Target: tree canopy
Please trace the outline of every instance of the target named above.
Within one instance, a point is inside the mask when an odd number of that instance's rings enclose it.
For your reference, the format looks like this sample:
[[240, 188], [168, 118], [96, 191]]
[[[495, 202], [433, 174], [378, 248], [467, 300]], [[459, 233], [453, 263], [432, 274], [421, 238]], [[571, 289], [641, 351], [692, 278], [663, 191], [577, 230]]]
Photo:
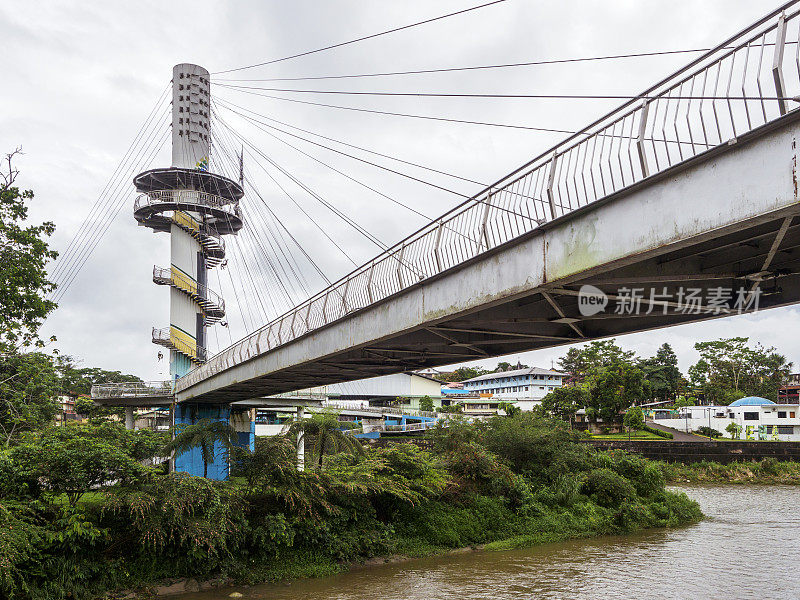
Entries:
[[689, 368], [690, 380], [709, 401], [719, 404], [727, 404], [739, 398], [750, 395], [760, 396], [770, 399], [776, 397], [778, 389], [790, 373], [792, 364], [773, 347], [767, 348], [758, 343], [752, 348], [747, 337], [736, 337], [696, 343], [694, 347], [700, 354], [700, 360]]
[[35, 344], [44, 345], [38, 336], [38, 330], [44, 318], [57, 307], [46, 295], [55, 289], [55, 285], [47, 279], [46, 264], [57, 257], [57, 253], [49, 248], [48, 239], [56, 229], [52, 222], [37, 224], [28, 224], [28, 206], [35, 196], [31, 190], [22, 190], [14, 184], [19, 172], [13, 165], [14, 155], [21, 153], [19, 149], [5, 156], [5, 163], [0, 170], [0, 280], [3, 284], [0, 288], [0, 352], [11, 352], [21, 347]]

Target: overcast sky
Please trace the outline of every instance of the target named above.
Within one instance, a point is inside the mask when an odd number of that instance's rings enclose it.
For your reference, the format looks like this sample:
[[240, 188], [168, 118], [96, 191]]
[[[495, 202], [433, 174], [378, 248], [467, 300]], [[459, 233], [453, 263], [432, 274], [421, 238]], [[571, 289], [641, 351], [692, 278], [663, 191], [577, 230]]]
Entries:
[[[68, 246], [169, 81], [173, 63], [194, 62], [214, 72], [264, 62], [472, 6], [478, 1], [399, 2], [280, 0], [103, 3], [4, 0], [0, 5], [4, 91], [0, 106], [0, 152], [22, 146], [20, 186], [36, 191], [31, 218], [56, 222], [53, 246], [62, 251]], [[509, 0], [495, 6], [357, 44], [267, 66], [212, 76], [213, 97], [304, 129], [484, 183], [491, 183], [557, 142], [559, 134], [430, 121], [341, 110], [258, 97], [213, 85], [225, 79], [267, 79], [425, 69], [710, 47], [774, 8], [775, 2], [756, 0], [629, 0], [545, 2]], [[157, 361], [158, 347], [150, 343], [150, 328], [168, 326], [168, 292], [151, 282], [152, 265], [169, 265], [168, 236], [137, 227], [132, 215], [134, 188], [127, 182], [102, 210], [111, 226], [93, 225], [91, 237], [103, 235], [45, 326], [45, 333], [58, 335], [57, 350], [80, 358], [84, 365], [132, 372], [148, 380], [169, 377], [166, 361]], [[212, 352], [226, 345], [305, 295], [291, 271], [277, 283], [281, 246], [266, 230], [262, 198], [322, 271], [333, 281], [353, 268], [346, 255], [359, 264], [377, 253], [379, 248], [285, 177], [277, 177], [302, 210], [267, 178], [255, 158], [246, 158], [248, 234], [228, 239], [230, 266], [208, 280], [227, 298], [229, 326], [208, 333]], [[689, 55], [668, 56], [439, 74], [310, 81], [249, 82], [243, 85], [295, 89], [328, 90], [600, 94], [635, 94], [689, 60]], [[237, 134], [388, 246], [425, 224], [423, 218], [308, 158], [222, 108], [220, 115]], [[574, 130], [613, 107], [609, 101], [330, 96], [276, 92], [282, 97], [396, 112]], [[793, 308], [625, 336], [619, 343], [648, 356], [666, 341], [676, 348], [683, 371], [696, 360], [694, 341], [741, 335], [779, 348], [792, 362], [800, 360], [799, 312]], [[460, 198], [288, 138], [304, 151], [383, 193], [433, 218], [457, 203]], [[463, 194], [474, 194], [480, 186], [372, 157], [379, 162]], [[323, 281], [291, 242], [282, 247], [297, 256], [295, 267], [313, 293]], [[566, 351], [560, 348], [507, 357], [546, 367]], [[169, 166], [168, 143], [155, 156], [152, 166]], [[262, 292], [258, 298], [242, 280], [252, 278]], [[219, 147], [214, 158], [217, 167], [225, 162]], [[311, 218], [333, 239], [326, 240]]]

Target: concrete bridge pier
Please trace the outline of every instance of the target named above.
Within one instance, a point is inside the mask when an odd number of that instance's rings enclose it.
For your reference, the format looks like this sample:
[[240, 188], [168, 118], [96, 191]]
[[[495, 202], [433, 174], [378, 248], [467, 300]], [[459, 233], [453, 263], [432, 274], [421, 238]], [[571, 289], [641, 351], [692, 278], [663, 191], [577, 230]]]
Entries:
[[125, 428], [129, 430], [134, 430], [134, 407], [128, 405], [125, 409]]
[[[305, 461], [304, 456], [304, 435], [302, 430], [298, 432], [297, 439], [297, 467], [298, 471], [304, 471], [304, 465]], [[304, 407], [298, 405], [297, 410], [297, 420], [301, 422], [304, 417]]]

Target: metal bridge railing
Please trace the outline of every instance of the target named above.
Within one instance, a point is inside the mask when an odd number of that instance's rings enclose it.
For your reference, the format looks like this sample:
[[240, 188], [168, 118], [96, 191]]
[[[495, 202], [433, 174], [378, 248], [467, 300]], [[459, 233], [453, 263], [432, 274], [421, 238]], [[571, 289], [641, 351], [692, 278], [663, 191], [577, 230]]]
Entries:
[[676, 72], [568, 138], [293, 309], [218, 354], [176, 382], [178, 391], [342, 318], [531, 231], [544, 224], [721, 145], [734, 143], [738, 137], [778, 118], [798, 106], [792, 98], [800, 94], [800, 20], [796, 9], [784, 15], [799, 0], [793, 0], [730, 38]]
[[97, 384], [92, 386], [91, 391], [91, 398], [96, 399], [121, 398], [146, 397], [159, 397], [172, 395], [173, 391], [173, 382], [169, 380], [165, 381], [135, 382], [113, 383]]

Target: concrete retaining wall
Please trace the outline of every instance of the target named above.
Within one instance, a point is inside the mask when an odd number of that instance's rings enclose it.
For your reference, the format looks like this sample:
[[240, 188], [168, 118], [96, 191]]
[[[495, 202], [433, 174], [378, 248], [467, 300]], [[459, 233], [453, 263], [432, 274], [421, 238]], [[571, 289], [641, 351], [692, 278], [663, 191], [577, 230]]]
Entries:
[[601, 450], [620, 450], [641, 455], [646, 458], [687, 464], [704, 461], [702, 460], [724, 463], [752, 461], [759, 461], [764, 458], [771, 457], [781, 461], [800, 461], [800, 442], [756, 442], [736, 441], [714, 442], [640, 441], [592, 440], [586, 442]]

